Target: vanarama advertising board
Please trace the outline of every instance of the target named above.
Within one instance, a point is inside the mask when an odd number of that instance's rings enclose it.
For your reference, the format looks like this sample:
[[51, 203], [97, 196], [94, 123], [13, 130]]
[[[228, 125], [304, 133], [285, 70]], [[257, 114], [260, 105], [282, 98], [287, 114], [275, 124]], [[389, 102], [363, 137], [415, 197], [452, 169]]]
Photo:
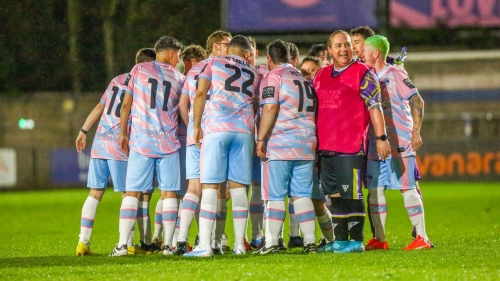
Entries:
[[424, 146], [417, 152], [417, 160], [419, 169], [423, 180], [450, 180], [473, 181], [500, 181], [500, 147], [497, 141], [458, 141], [454, 142], [448, 141], [444, 142], [424, 141]]

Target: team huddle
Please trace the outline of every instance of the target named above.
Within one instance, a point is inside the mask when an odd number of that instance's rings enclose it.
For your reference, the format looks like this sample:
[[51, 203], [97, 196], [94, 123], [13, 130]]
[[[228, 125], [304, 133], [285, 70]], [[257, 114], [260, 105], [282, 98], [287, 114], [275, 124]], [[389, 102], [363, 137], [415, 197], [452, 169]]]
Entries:
[[[110, 256], [158, 253], [191, 257], [208, 257], [226, 252], [228, 248], [225, 232], [227, 202], [231, 197], [234, 237], [232, 254], [242, 255], [249, 251], [263, 255], [286, 250], [283, 235], [287, 196], [290, 227], [288, 248], [301, 247], [304, 253], [349, 253], [388, 249], [385, 228], [387, 210], [385, 189], [400, 190], [413, 227], [413, 240], [403, 250], [427, 249], [434, 247], [425, 232], [424, 211], [418, 181], [420, 177], [415, 157], [417, 149], [423, 144], [420, 134], [424, 102], [401, 64], [388, 57], [389, 43], [385, 37], [376, 34], [368, 27], [360, 27], [347, 32], [339, 30], [332, 33], [327, 43], [313, 46], [298, 71], [299, 53], [296, 45], [277, 39], [267, 45], [267, 66], [255, 65], [258, 54], [255, 39], [218, 30], [208, 37], [206, 49], [196, 45], [185, 47], [174, 38], [166, 36], [159, 39], [153, 48], [140, 49], [136, 55], [136, 64], [129, 73], [120, 75], [113, 79], [98, 104], [88, 116], [76, 140], [77, 150], [80, 154], [85, 147], [87, 131], [100, 119], [92, 147], [88, 178], [89, 195], [82, 208], [80, 235], [76, 256], [91, 254], [90, 239], [97, 207], [103, 196], [110, 174], [115, 192], [122, 192], [119, 225], [119, 240]], [[162, 196], [156, 204], [153, 231], [148, 213], [155, 177]], [[188, 243], [189, 229], [194, 218], [197, 222], [199, 232], [193, 249]], [[365, 208], [369, 214], [373, 237], [364, 245]], [[140, 245], [133, 244], [136, 221], [140, 232]], [[362, 186], [369, 189], [367, 209], [363, 197]], [[183, 75], [175, 67], [182, 58], [185, 68]], [[323, 235], [317, 244], [316, 220]], [[249, 217], [251, 225], [251, 239], [246, 238]]]

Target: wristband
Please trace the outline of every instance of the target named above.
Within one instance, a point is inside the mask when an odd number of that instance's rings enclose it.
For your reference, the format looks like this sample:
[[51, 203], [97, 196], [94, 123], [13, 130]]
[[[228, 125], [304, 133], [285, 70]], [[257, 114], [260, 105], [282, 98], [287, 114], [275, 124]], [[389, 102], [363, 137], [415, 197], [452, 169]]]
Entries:
[[89, 132], [88, 131], [83, 129], [84, 128], [80, 128], [80, 132], [84, 133], [85, 135]]
[[266, 140], [261, 140], [257, 139], [257, 142], [261, 141], [265, 141]]

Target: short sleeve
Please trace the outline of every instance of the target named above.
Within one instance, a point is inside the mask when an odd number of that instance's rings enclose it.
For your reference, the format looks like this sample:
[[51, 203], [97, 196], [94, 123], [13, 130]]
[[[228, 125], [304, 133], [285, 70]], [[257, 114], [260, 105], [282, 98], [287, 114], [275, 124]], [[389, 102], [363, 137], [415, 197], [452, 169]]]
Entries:
[[360, 87], [360, 95], [366, 106], [368, 110], [381, 103], [381, 94], [380, 85], [378, 81], [378, 77], [371, 70], [367, 70], [361, 82]]
[[394, 78], [396, 81], [396, 85], [398, 86], [398, 90], [397, 91], [400, 96], [403, 100], [407, 100], [412, 96], [418, 92], [417, 88], [415, 87], [413, 83], [407, 75], [402, 70], [398, 69], [393, 72], [394, 76]]
[[260, 104], [261, 106], [265, 104], [278, 104], [279, 102], [279, 96], [281, 80], [277, 74], [273, 73], [268, 73], [263, 79], [260, 84], [260, 89], [261, 99]]
[[136, 65], [130, 72], [130, 77], [129, 77], [127, 85], [124, 86], [123, 91], [132, 95], [133, 97], [134, 95], [133, 91], [135, 84], [135, 80], [138, 73], [139, 65]]
[[198, 79], [200, 78], [204, 78], [211, 82], [212, 76], [213, 61], [209, 61], [211, 62], [207, 63], [201, 72], [198, 77]]

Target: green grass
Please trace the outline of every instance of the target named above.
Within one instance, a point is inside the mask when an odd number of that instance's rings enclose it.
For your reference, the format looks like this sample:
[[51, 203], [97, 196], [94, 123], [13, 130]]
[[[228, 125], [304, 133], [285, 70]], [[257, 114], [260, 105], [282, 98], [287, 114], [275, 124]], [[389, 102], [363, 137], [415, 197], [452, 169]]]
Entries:
[[[436, 245], [436, 249], [414, 252], [405, 252], [401, 250], [410, 240], [411, 225], [405, 211], [401, 195], [397, 192], [387, 192], [389, 211], [387, 222], [387, 234], [390, 250], [347, 255], [331, 254], [304, 255], [298, 250], [275, 255], [259, 256], [248, 254], [244, 256], [227, 255], [204, 259], [188, 259], [180, 257], [165, 257], [161, 255], [120, 257], [112, 258], [108, 257], [118, 239], [118, 223], [120, 195], [108, 191], [99, 207], [92, 236], [93, 256], [74, 257], [78, 237], [81, 207], [88, 193], [88, 189], [56, 191], [41, 191], [10, 193], [0, 193], [0, 212], [2, 219], [0, 226], [0, 280], [59, 279], [84, 280], [317, 280], [482, 280], [500, 280], [500, 183], [482, 183], [467, 184], [449, 183], [422, 183], [428, 235]], [[232, 225], [228, 214], [227, 232], [231, 241]], [[196, 233], [194, 227], [191, 232], [191, 244]], [[157, 192], [153, 198], [153, 208], [158, 196]]]

